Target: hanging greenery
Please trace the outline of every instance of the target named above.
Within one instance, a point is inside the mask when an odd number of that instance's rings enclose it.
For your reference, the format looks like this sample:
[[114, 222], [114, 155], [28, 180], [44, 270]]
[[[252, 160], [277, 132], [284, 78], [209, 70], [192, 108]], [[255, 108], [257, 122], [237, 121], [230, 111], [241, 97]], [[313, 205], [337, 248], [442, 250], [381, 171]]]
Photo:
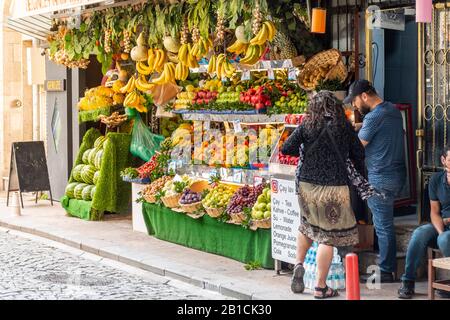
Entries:
[[[212, 34], [219, 38], [218, 43], [225, 43], [230, 41], [229, 37], [234, 37], [234, 31], [239, 27], [240, 34], [244, 33], [246, 38], [252, 38], [260, 29], [262, 21], [268, 19], [274, 21], [282, 39], [277, 38], [275, 42], [282, 48], [288, 41], [289, 53], [310, 55], [324, 48], [323, 39], [308, 33], [308, 22], [305, 1], [287, 0], [274, 1], [260, 0], [187, 0], [166, 2], [150, 1], [140, 5], [124, 7], [116, 7], [93, 13], [83, 18], [78, 28], [70, 28], [67, 23], [60, 21], [56, 30], [49, 39], [49, 55], [52, 60], [71, 68], [76, 67], [86, 68], [89, 63], [90, 54], [94, 54], [101, 64], [104, 74], [112, 66], [114, 61], [127, 59], [132, 48], [136, 43], [137, 36], [144, 32], [147, 48], [164, 49], [163, 43], [170, 35], [171, 41], [180, 42], [186, 42], [188, 38], [186, 32], [191, 32], [195, 39], [201, 38], [208, 39]], [[185, 20], [188, 26], [183, 30], [183, 24]], [[226, 35], [227, 41], [222, 41]], [[183, 33], [184, 37], [180, 38]]]

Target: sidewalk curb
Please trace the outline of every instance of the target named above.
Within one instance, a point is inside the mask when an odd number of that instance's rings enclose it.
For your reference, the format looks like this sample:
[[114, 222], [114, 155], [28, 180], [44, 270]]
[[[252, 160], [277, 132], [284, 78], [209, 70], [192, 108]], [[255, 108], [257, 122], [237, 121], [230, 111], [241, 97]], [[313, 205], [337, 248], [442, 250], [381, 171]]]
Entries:
[[195, 286], [204, 289], [222, 294], [224, 296], [242, 300], [253, 300], [255, 294], [234, 288], [228, 281], [223, 283], [223, 284], [202, 279], [197, 276], [192, 277], [181, 272], [175, 268], [153, 265], [148, 262], [139, 261], [122, 255], [110, 252], [107, 250], [96, 248], [76, 241], [52, 234], [48, 232], [42, 231], [29, 227], [23, 227], [0, 221], [0, 227], [33, 235], [63, 244], [98, 256], [104, 258], [120, 262], [127, 265], [153, 273], [157, 275], [169, 277]]

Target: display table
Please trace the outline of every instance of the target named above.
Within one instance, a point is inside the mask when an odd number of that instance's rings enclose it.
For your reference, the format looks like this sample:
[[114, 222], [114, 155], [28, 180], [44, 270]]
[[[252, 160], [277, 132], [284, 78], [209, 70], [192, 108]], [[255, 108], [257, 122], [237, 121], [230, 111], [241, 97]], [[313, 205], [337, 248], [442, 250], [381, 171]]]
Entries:
[[154, 236], [159, 239], [186, 246], [195, 249], [231, 258], [245, 263], [254, 262], [259, 262], [263, 268], [270, 269], [274, 269], [274, 260], [272, 259], [271, 240], [271, 230], [263, 229], [259, 229], [255, 231], [243, 228], [242, 226], [221, 222], [206, 215], [199, 219], [194, 219], [184, 214], [175, 212], [165, 207], [147, 203], [143, 204], [143, 213], [149, 234]]

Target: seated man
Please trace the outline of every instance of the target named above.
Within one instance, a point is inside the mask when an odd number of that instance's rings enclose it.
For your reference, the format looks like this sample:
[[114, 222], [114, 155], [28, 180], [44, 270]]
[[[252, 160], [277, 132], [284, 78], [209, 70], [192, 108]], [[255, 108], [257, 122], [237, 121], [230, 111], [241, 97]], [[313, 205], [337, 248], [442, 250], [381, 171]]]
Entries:
[[[441, 157], [441, 161], [445, 169], [441, 172], [435, 173], [431, 178], [429, 184], [429, 195], [431, 207], [431, 224], [424, 225], [415, 230], [410, 241], [407, 252], [405, 273], [402, 277], [402, 284], [398, 292], [399, 298], [410, 299], [414, 294], [416, 271], [426, 255], [428, 247], [439, 248], [442, 253], [445, 257], [450, 257], [450, 145], [445, 147]], [[448, 295], [441, 291], [441, 296], [448, 297]]]

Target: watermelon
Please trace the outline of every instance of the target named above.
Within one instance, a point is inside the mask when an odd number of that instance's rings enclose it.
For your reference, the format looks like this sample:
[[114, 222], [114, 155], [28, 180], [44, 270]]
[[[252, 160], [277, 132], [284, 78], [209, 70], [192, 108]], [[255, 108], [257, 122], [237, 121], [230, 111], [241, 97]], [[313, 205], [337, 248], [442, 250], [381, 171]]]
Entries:
[[93, 180], [93, 182], [96, 186], [100, 177], [100, 171], [96, 171], [98, 172], [95, 172]]
[[82, 158], [82, 162], [85, 164], [89, 164], [88, 162], [90, 153], [92, 150], [93, 149], [90, 149], [86, 150], [83, 154]]
[[104, 136], [100, 136], [94, 143], [94, 148], [102, 148], [105, 141], [106, 141], [106, 137]]
[[91, 190], [91, 195], [90, 195], [92, 200], [93, 200], [96, 192], [96, 186], [94, 186]]
[[83, 189], [87, 186], [87, 184], [81, 183], [77, 185], [74, 190], [74, 195], [75, 199], [81, 200], [83, 199], [82, 196]]
[[94, 187], [93, 185], [87, 185], [82, 191], [82, 199], [86, 201], [90, 201], [92, 200], [91, 196], [91, 192]]
[[94, 162], [94, 166], [98, 169], [102, 168], [101, 167], [101, 164], [103, 156], [103, 150], [99, 150], [96, 154]]
[[83, 164], [79, 165], [78, 165], [73, 169], [72, 174], [74, 180], [78, 182], [83, 182], [81, 175], [81, 173], [85, 165]]
[[95, 157], [97, 152], [98, 152], [99, 149], [91, 149], [91, 152], [89, 153], [88, 160], [88, 164], [90, 165], [94, 165], [95, 161]]
[[96, 168], [93, 166], [89, 165], [85, 165], [81, 172], [81, 177], [83, 182], [89, 184], [93, 184], [94, 175], [96, 171]]
[[76, 185], [77, 187], [79, 183], [77, 182], [72, 183], [68, 184], [65, 190], [65, 195], [68, 197], [73, 199], [74, 197], [74, 192]]

